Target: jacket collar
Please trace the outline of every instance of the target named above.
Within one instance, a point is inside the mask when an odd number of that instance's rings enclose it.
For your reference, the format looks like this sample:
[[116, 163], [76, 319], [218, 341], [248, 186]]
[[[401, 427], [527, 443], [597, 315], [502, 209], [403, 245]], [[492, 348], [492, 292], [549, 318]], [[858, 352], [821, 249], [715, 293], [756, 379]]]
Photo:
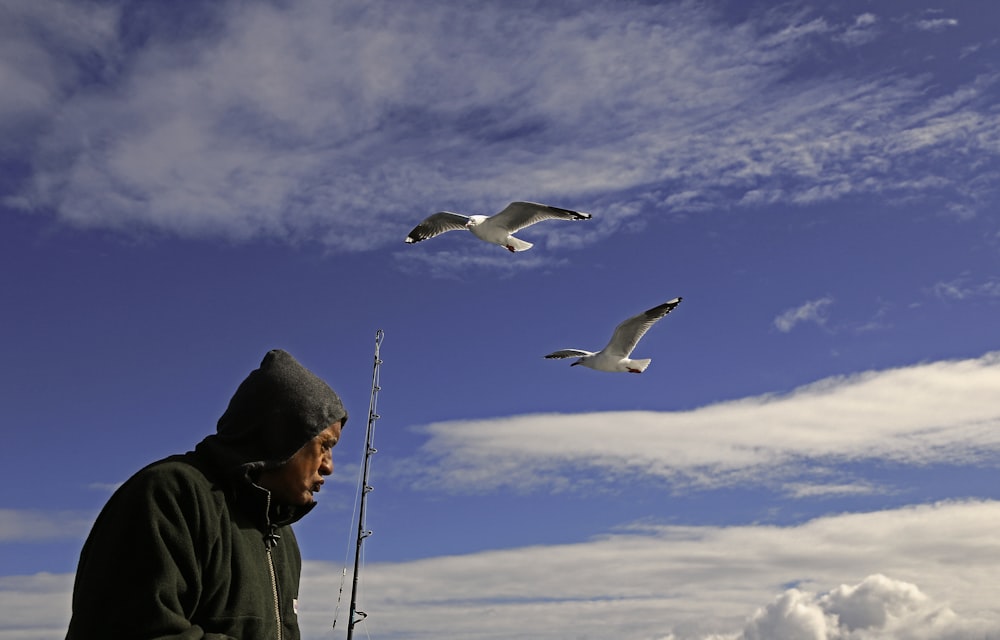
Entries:
[[202, 440], [191, 454], [203, 472], [224, 487], [231, 496], [237, 508], [261, 531], [267, 533], [278, 527], [286, 526], [298, 521], [315, 507], [315, 503], [304, 505], [286, 505], [274, 502], [269, 491], [255, 483], [255, 476], [266, 466], [262, 461], [243, 462], [238, 453], [218, 442], [213, 435]]

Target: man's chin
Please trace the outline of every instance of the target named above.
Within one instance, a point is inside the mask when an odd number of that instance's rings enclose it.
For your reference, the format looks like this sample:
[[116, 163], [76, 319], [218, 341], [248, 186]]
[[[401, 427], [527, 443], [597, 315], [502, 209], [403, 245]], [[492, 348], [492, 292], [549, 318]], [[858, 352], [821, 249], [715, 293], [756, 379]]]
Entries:
[[293, 498], [290, 496], [286, 504], [293, 506], [306, 506], [317, 503], [312, 492], [307, 491]]

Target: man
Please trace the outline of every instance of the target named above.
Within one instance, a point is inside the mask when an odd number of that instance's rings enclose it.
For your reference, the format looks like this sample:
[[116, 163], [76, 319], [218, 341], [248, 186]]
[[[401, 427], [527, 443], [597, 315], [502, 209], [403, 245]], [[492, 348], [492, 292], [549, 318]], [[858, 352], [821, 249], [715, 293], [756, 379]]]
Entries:
[[217, 433], [204, 438], [192, 452], [170, 457], [143, 468], [116, 491], [99, 515], [81, 553], [73, 592], [73, 612], [66, 640], [147, 639], [299, 639], [297, 604], [301, 559], [291, 525], [315, 507], [314, 497], [333, 470], [331, 451], [348, 416], [336, 392], [284, 351], [273, 349], [239, 386], [217, 425]]

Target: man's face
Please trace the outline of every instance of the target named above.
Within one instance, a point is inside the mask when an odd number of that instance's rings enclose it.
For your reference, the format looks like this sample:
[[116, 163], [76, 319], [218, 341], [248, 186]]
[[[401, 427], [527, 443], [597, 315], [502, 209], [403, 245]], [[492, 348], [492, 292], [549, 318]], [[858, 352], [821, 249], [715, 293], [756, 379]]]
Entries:
[[293, 505], [306, 505], [314, 502], [313, 494], [319, 491], [324, 482], [324, 477], [332, 474], [333, 466], [331, 449], [341, 437], [342, 421], [337, 421], [300, 448], [286, 463], [277, 468], [263, 471], [259, 477], [258, 484], [271, 492], [273, 499], [278, 502]]

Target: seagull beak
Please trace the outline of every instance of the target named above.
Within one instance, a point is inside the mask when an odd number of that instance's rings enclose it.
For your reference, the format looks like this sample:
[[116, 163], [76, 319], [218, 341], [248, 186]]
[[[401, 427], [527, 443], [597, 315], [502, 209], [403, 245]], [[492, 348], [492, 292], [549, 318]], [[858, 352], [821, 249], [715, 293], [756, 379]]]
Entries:
[[570, 366], [575, 366], [581, 364], [581, 362], [582, 361], [578, 360], [571, 363]]

